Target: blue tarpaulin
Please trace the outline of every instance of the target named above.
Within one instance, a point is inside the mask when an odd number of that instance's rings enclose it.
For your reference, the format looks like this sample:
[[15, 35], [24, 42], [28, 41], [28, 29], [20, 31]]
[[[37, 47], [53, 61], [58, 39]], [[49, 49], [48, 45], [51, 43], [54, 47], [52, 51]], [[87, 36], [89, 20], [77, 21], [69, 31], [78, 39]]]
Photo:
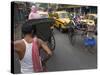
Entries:
[[87, 46], [94, 46], [96, 44], [96, 40], [93, 38], [88, 38], [88, 37], [84, 39], [84, 45]]

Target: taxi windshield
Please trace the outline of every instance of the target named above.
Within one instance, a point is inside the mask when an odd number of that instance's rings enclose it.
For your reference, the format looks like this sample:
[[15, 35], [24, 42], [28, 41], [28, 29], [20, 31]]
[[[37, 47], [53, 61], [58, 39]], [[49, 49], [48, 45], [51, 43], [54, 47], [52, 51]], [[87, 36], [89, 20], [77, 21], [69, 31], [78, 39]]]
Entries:
[[67, 13], [59, 13], [59, 17], [62, 18], [67, 18], [68, 17]]
[[96, 18], [96, 16], [91, 15], [87, 15], [87, 17], [86, 18], [91, 20], [95, 20]]
[[92, 16], [92, 15], [88, 17], [88, 19], [93, 20], [95, 19], [95, 16]]

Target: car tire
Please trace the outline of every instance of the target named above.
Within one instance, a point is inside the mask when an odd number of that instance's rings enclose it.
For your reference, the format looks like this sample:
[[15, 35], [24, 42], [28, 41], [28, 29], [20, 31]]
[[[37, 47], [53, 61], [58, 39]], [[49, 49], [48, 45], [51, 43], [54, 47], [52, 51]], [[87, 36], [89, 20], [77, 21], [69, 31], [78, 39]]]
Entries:
[[62, 32], [64, 31], [61, 27], [59, 31]]
[[65, 31], [61, 28], [61, 25], [59, 25], [59, 31], [61, 32]]

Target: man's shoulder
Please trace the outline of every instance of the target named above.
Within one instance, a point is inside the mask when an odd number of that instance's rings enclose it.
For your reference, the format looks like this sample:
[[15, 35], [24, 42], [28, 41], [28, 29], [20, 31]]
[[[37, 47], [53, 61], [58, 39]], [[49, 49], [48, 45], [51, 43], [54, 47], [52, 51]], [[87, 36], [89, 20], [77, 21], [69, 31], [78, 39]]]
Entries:
[[14, 45], [22, 45], [24, 43], [22, 39], [20, 40], [18, 40], [14, 41]]
[[39, 44], [41, 45], [45, 43], [44, 42], [42, 39], [39, 38], [37, 39]]
[[20, 51], [24, 49], [25, 47], [24, 41], [22, 40], [18, 40], [14, 41], [14, 48], [17, 50], [15, 51]]

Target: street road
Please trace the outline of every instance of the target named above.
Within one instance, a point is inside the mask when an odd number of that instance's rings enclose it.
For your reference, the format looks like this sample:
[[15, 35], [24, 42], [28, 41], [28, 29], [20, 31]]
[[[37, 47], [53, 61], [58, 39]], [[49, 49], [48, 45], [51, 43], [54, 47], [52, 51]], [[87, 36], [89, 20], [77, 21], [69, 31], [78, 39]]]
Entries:
[[76, 45], [74, 46], [71, 45], [69, 41], [68, 36], [64, 33], [59, 32], [58, 30], [54, 30], [54, 35], [56, 42], [56, 47], [53, 55], [50, 60], [49, 60], [47, 64], [49, 72], [50, 71], [57, 71], [72, 70], [87, 69], [95, 69], [97, 66], [97, 55], [96, 46], [94, 49], [94, 54], [92, 54], [88, 51], [86, 50], [84, 46], [81, 38], [79, 37], [81, 36], [77, 36], [76, 43]]

